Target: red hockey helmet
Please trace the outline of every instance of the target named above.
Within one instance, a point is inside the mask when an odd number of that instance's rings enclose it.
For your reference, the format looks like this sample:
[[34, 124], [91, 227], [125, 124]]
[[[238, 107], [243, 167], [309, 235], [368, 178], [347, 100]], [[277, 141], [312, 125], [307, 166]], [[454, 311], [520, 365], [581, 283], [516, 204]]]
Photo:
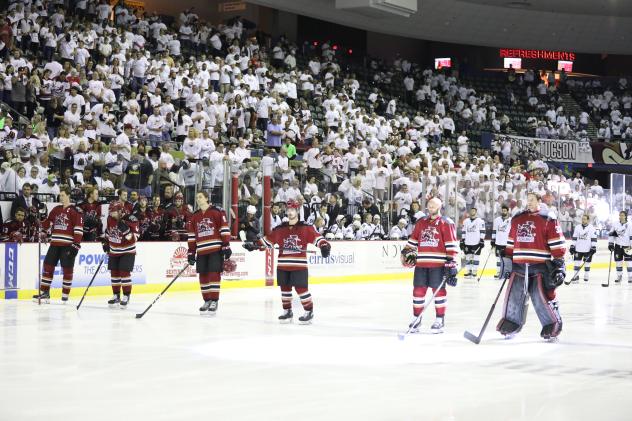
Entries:
[[300, 204], [295, 200], [291, 199], [287, 201], [286, 206], [287, 209], [300, 209]]
[[119, 212], [123, 210], [123, 204], [119, 201], [117, 200], [110, 203], [108, 209], [108, 213], [117, 212]]
[[223, 262], [223, 271], [224, 273], [228, 273], [235, 272], [237, 267], [237, 262], [233, 259], [228, 259]]

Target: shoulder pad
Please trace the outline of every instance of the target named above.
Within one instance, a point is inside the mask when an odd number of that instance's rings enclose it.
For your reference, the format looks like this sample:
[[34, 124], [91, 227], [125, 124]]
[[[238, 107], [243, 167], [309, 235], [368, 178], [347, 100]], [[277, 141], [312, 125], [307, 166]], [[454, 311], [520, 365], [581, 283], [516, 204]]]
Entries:
[[452, 224], [454, 225], [454, 221], [449, 217], [447, 216], [443, 216], [441, 217], [442, 221], [443, 221], [447, 223]]
[[195, 215], [196, 214], [200, 214], [202, 213], [201, 209], [198, 209], [192, 213]]
[[132, 222], [136, 222], [139, 220], [133, 215], [128, 215], [127, 218], [127, 220]]
[[74, 205], [73, 207], [75, 211], [79, 213], [83, 213], [83, 209], [77, 205]]
[[211, 205], [211, 208], [219, 211], [224, 211], [222, 207], [213, 205]]

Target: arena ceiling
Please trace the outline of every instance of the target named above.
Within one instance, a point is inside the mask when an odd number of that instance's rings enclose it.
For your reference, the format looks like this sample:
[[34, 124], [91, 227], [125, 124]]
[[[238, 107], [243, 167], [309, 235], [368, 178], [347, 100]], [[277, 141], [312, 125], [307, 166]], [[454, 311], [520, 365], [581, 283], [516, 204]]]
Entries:
[[357, 11], [335, 9], [335, 0], [246, 0], [252, 3], [366, 30], [421, 39], [495, 47], [574, 51], [584, 53], [632, 54], [632, 1], [628, 0], [419, 0], [417, 13], [408, 18], [391, 15], [378, 17]]

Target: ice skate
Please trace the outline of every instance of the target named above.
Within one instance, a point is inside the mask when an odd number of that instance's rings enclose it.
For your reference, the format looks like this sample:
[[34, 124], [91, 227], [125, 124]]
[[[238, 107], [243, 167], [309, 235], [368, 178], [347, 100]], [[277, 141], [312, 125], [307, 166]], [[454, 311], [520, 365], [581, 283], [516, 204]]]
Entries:
[[110, 300], [108, 302], [108, 306], [111, 308], [117, 308], [120, 302], [120, 298], [119, 294], [114, 294]]
[[50, 295], [48, 291], [43, 291], [39, 293], [41, 294], [37, 294], [33, 296], [33, 301], [36, 302], [41, 301], [41, 303], [45, 304], [49, 304], [50, 302]]
[[579, 282], [579, 276], [575, 276], [571, 279], [571, 283], [575, 283]]
[[589, 280], [588, 276], [587, 278], [586, 276], [584, 279], [584, 282], [588, 282]]
[[622, 274], [618, 274], [616, 278], [615, 279], [615, 283], [620, 283], [622, 280]]
[[421, 317], [414, 316], [410, 324], [409, 325], [409, 333], [419, 333], [419, 329], [421, 322]]
[[279, 322], [283, 324], [287, 324], [292, 323], [293, 317], [293, 313], [291, 309], [286, 309], [282, 315], [278, 317]]
[[69, 298], [68, 294], [62, 294], [61, 301], [62, 304], [64, 305], [68, 303]]
[[129, 302], [130, 295], [126, 294], [121, 298], [119, 305], [119, 308], [122, 309], [126, 309]]
[[444, 325], [444, 317], [437, 317], [435, 321], [431, 327], [431, 333], [436, 334], [438, 334], [443, 333]]
[[218, 302], [217, 300], [211, 300], [210, 306], [209, 307], [207, 313], [208, 316], [214, 316], [217, 314]]
[[303, 316], [299, 317], [299, 323], [303, 325], [311, 324], [313, 319], [313, 311], [311, 310], [306, 310]]
[[212, 300], [208, 300], [204, 302], [203, 306], [199, 308], [200, 314], [203, 315], [208, 315], [208, 312], [211, 306]]

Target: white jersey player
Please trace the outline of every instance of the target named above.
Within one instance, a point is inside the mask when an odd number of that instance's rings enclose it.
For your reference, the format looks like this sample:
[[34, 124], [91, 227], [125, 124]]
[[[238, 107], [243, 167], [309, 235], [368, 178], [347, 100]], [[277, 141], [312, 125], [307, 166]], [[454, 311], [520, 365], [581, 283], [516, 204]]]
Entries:
[[475, 277], [478, 270], [479, 261], [481, 252], [484, 246], [485, 230], [485, 223], [482, 219], [477, 217], [477, 208], [471, 208], [469, 212], [469, 217], [463, 222], [462, 231], [462, 237], [460, 245], [465, 254], [466, 277]]
[[501, 271], [505, 272], [501, 268], [501, 264], [502, 260], [500, 256], [502, 256], [506, 247], [510, 228], [511, 226], [511, 218], [509, 213], [509, 209], [507, 205], [502, 205], [501, 210], [501, 215], [494, 220], [491, 239], [491, 246], [495, 249], [497, 273], [495, 278], [499, 279], [504, 275]]
[[399, 220], [397, 225], [392, 227], [389, 233], [389, 237], [391, 240], [408, 239], [408, 231], [407, 229], [408, 221], [403, 218]]
[[627, 221], [627, 214], [624, 210], [619, 213], [619, 221], [613, 224], [609, 237], [609, 251], [613, 252], [616, 265], [617, 277], [615, 282], [621, 282], [623, 271], [623, 261], [625, 260], [627, 268], [628, 278], [628, 282], [632, 284], [632, 255], [625, 254], [625, 249], [629, 248], [632, 243], [632, 223]]
[[590, 267], [593, 255], [596, 251], [597, 241], [597, 232], [594, 226], [589, 223], [589, 216], [585, 213], [582, 217], [582, 224], [575, 227], [572, 238], [572, 244], [569, 250], [574, 260], [574, 271], [575, 275], [572, 279], [572, 282], [577, 282], [579, 279], [579, 271], [583, 260], [584, 262], [584, 281], [589, 281]]

